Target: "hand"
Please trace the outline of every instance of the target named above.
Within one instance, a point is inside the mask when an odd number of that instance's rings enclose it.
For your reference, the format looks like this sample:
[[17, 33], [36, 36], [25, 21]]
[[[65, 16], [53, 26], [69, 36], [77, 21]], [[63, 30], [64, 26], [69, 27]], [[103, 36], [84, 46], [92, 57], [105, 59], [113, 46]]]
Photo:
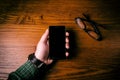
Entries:
[[[42, 36], [40, 40], [37, 45], [37, 47], [35, 53], [36, 58], [48, 65], [49, 64], [50, 64], [54, 61], [48, 57], [49, 55], [49, 45], [48, 40], [49, 32], [48, 28]], [[69, 34], [70, 33], [66, 32], [66, 48], [69, 49], [69, 39], [68, 38]], [[69, 55], [69, 54], [67, 51], [65, 55], [66, 55], [67, 58]]]

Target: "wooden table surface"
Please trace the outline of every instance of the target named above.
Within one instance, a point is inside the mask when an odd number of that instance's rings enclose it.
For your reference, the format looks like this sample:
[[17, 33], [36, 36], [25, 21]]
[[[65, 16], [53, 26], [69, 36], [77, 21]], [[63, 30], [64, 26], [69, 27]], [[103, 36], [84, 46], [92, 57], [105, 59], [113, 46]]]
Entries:
[[[71, 47], [73, 51], [71, 53], [73, 57], [70, 59], [58, 61], [47, 73], [44, 79], [45, 80], [120, 80], [120, 25], [120, 6], [118, 0], [5, 0], [0, 2], [0, 56], [0, 80], [6, 80], [10, 72], [14, 71], [27, 60], [27, 56], [35, 51], [35, 46], [36, 48], [37, 43], [44, 32], [50, 25], [62, 25], [66, 26], [66, 29], [71, 31], [74, 33], [71, 33], [71, 38], [74, 39], [72, 43], [74, 44]], [[103, 40], [101, 41], [97, 41], [88, 36], [88, 34], [87, 34], [77, 26], [74, 20], [75, 17], [83, 17], [82, 13], [89, 14], [91, 18], [91, 19], [101, 24], [103, 24], [106, 29], [99, 27], [100, 31], [101, 31], [103, 36]]]

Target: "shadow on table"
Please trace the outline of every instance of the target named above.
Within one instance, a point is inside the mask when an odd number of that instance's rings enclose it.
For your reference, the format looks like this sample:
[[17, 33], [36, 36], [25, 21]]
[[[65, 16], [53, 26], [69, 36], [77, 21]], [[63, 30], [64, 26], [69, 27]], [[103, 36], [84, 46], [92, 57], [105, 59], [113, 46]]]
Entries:
[[68, 31], [70, 35], [69, 38], [70, 49], [69, 50], [69, 59], [73, 59], [77, 56], [78, 50], [78, 46], [76, 41], [78, 41], [76, 39], [77, 35], [76, 37], [76, 32], [74, 30], [70, 29]]

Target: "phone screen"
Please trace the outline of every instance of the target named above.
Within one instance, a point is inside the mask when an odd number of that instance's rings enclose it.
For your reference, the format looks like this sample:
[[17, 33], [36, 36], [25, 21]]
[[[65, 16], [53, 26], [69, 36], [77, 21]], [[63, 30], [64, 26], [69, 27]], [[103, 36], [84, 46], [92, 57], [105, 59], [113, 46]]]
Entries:
[[49, 52], [50, 58], [55, 59], [53, 60], [64, 59], [66, 58], [65, 53], [65, 26], [49, 26]]

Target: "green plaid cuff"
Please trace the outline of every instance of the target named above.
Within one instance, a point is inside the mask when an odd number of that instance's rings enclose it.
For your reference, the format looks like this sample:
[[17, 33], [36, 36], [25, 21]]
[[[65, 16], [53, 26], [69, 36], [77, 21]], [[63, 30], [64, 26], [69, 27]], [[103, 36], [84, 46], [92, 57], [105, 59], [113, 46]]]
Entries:
[[27, 62], [18, 69], [16, 70], [16, 74], [17, 74], [22, 78], [26, 80], [30, 80], [34, 78], [35, 76], [36, 74], [37, 76], [38, 70], [34, 65], [35, 64], [33, 64], [28, 60]]
[[37, 67], [33, 66], [35, 65], [33, 64], [28, 60], [28, 61], [14, 72], [10, 73], [9, 78], [8, 76], [8, 80], [34, 80], [34, 79], [38, 74], [39, 76], [39, 71]]

